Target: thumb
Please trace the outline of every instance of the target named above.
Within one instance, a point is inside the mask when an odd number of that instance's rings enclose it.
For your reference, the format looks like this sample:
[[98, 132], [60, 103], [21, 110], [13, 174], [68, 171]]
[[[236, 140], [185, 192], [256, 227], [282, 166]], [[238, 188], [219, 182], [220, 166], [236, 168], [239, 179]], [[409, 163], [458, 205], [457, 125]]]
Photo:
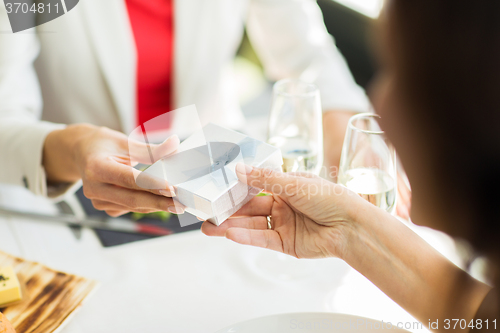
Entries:
[[278, 171], [276, 171], [270, 168], [258, 168], [243, 164], [244, 163], [238, 163], [235, 169], [239, 180], [253, 187], [265, 190], [265, 191], [285, 197], [288, 197], [297, 194], [297, 190], [300, 188], [300, 184], [303, 180], [303, 178]]
[[158, 160], [176, 151], [180, 143], [178, 136], [174, 134], [168, 138], [161, 144], [148, 144], [134, 140], [130, 139], [128, 143], [129, 147], [129, 153], [131, 161], [146, 164], [152, 164]]

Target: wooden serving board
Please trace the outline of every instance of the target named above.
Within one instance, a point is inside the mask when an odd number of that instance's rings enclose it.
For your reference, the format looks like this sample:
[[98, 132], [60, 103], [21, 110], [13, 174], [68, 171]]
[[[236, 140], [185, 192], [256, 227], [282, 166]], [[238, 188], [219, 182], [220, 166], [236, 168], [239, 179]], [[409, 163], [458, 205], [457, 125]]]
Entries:
[[86, 297], [96, 288], [98, 282], [81, 277], [56, 271], [40, 264], [15, 257], [0, 251], [0, 266], [13, 266], [21, 282], [25, 284], [23, 300], [19, 303], [0, 309], [11, 323], [17, 333], [51, 333], [56, 332], [81, 304]]

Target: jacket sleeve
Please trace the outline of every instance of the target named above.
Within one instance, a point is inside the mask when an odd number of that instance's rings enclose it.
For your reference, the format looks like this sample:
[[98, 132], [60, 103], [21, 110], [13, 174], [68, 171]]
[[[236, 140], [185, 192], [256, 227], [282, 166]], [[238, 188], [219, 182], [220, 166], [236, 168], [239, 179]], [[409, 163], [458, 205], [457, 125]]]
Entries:
[[[45, 174], [42, 164], [42, 153], [45, 137], [53, 130], [64, 128], [64, 125], [40, 121], [42, 109], [42, 102], [39, 84], [33, 63], [39, 52], [39, 44], [35, 28], [14, 34], [11, 29], [5, 7], [3, 2], [0, 6], [0, 65], [0, 183], [8, 183], [24, 186], [37, 195], [48, 195]], [[59, 188], [58, 194], [62, 193]]]
[[364, 90], [355, 83], [345, 60], [336, 47], [333, 39], [326, 29], [320, 9], [315, 0], [251, 0], [247, 20], [247, 32], [256, 52], [263, 63], [266, 74], [270, 79], [275, 80], [286, 78], [298, 78], [316, 84], [320, 91], [323, 110], [342, 109], [363, 112], [369, 111], [370, 105]]

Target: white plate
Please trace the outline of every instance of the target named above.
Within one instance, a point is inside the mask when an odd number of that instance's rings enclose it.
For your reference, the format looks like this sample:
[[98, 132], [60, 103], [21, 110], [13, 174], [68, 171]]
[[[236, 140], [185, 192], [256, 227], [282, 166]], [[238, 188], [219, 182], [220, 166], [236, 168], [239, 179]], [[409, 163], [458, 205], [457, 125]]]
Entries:
[[378, 332], [390, 329], [391, 333], [403, 332], [407, 333], [408, 331], [393, 326], [388, 322], [381, 322], [377, 320], [351, 315], [332, 313], [291, 313], [287, 314], [281, 314], [268, 316], [254, 319], [232, 325], [216, 332], [217, 333], [293, 333], [299, 332], [302, 333], [328, 333], [333, 332], [337, 333], [350, 332], [362, 333], [373, 332]]

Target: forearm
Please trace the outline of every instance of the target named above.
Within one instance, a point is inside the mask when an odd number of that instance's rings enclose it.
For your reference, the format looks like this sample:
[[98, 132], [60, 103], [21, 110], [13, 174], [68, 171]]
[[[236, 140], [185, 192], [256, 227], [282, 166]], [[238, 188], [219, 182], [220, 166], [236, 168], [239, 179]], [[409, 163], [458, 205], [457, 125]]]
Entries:
[[472, 278], [465, 272], [446, 259], [406, 226], [390, 215], [368, 204], [363, 204], [361, 208], [357, 210], [353, 231], [350, 236], [349, 247], [344, 259], [354, 268], [364, 275], [395, 301], [425, 325], [432, 321], [439, 320], [439, 327], [443, 330], [443, 319], [464, 319], [468, 322], [473, 318], [482, 301], [490, 288], [484, 284]]
[[340, 161], [341, 152], [347, 126], [349, 120], [355, 113], [351, 111], [341, 110], [330, 110], [323, 113], [323, 126], [324, 148], [325, 164], [328, 168], [328, 173], [332, 180], [336, 180], [338, 168]]
[[79, 140], [90, 132], [96, 129], [95, 125], [79, 124], [77, 125], [71, 125], [64, 129], [53, 131], [47, 135], [44, 143], [42, 163], [46, 173], [47, 181], [56, 183], [61, 182], [74, 182], [80, 179], [81, 177], [75, 158], [75, 148], [76, 144]]

